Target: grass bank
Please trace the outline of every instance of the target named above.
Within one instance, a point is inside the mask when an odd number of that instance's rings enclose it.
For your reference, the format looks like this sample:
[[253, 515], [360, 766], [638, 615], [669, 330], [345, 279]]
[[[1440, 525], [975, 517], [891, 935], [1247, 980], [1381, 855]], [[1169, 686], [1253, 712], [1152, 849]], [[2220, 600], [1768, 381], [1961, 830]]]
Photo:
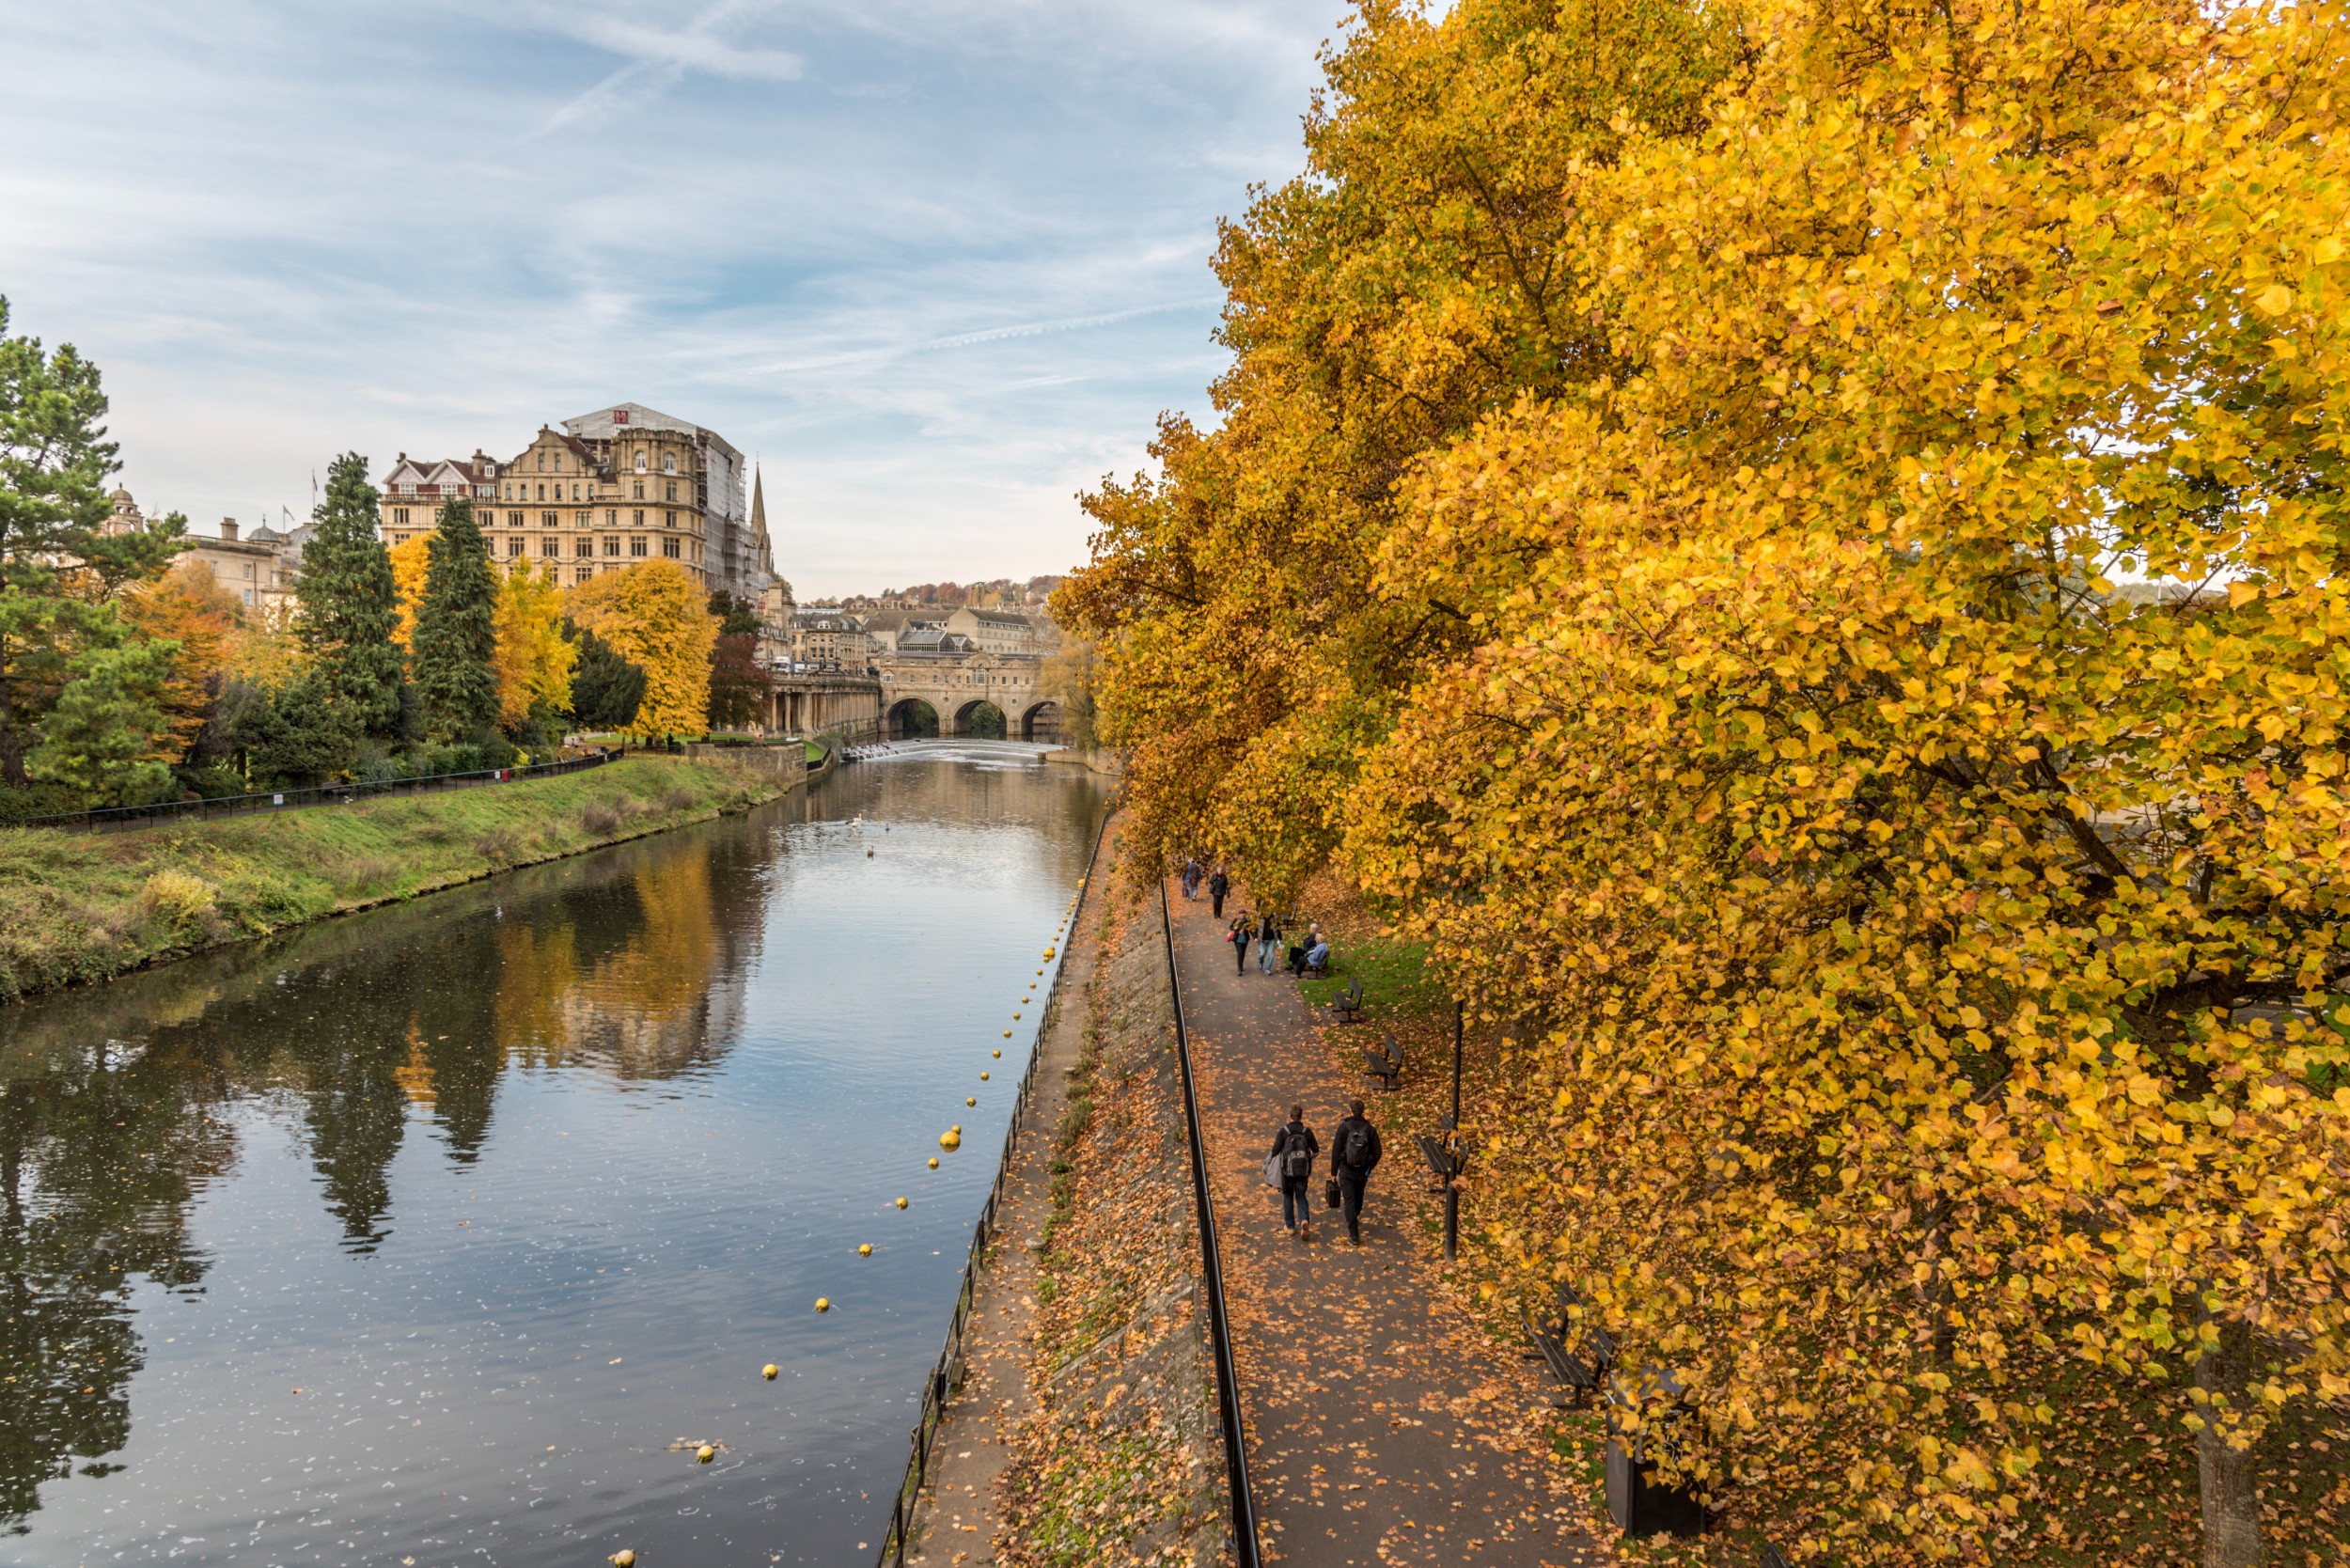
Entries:
[[723, 762], [642, 756], [572, 775], [462, 791], [107, 833], [0, 829], [0, 1002], [276, 933], [304, 922], [474, 881], [490, 874], [742, 810], [781, 793], [778, 780]]

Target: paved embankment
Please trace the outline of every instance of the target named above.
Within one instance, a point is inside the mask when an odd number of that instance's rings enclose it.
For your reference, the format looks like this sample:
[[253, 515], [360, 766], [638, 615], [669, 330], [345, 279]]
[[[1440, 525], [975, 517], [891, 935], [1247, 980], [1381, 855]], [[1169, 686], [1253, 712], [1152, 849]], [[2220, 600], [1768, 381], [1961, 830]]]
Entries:
[[909, 1560], [936, 1565], [1086, 1563], [1212, 1564], [1224, 1560], [1226, 1507], [1212, 1379], [1197, 1297], [1198, 1260], [1164, 949], [1155, 900], [1137, 905], [1111, 874], [1118, 828], [1113, 824], [1043, 1040], [1036, 1102], [1013, 1152], [999, 1212], [999, 1236], [977, 1284], [964, 1341], [967, 1374], [941, 1426]]
[[1429, 1180], [1407, 1126], [1380, 1125], [1386, 1157], [1371, 1180], [1361, 1249], [1349, 1246], [1336, 1212], [1319, 1211], [1309, 1242], [1282, 1230], [1278, 1194], [1261, 1184], [1261, 1166], [1290, 1104], [1301, 1101], [1325, 1152], [1312, 1184], [1318, 1205], [1332, 1132], [1350, 1098], [1365, 1097], [1373, 1124], [1382, 1124], [1382, 1105], [1342, 1058], [1287, 975], [1261, 976], [1253, 959], [1242, 975], [1205, 899], [1190, 903], [1169, 893], [1251, 1455], [1251, 1474], [1269, 1560], [1308, 1568], [1405, 1563], [1558, 1565], [1606, 1560], [1566, 1475], [1546, 1454], [1548, 1398], [1524, 1362], [1493, 1343], [1436, 1289], [1440, 1254], [1411, 1222], [1410, 1185]]

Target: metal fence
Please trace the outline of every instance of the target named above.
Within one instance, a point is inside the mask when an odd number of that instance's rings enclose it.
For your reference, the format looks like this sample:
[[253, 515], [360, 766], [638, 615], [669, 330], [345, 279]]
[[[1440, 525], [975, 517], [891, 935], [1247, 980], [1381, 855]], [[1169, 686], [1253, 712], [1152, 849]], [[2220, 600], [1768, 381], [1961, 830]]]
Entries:
[[199, 820], [352, 802], [386, 795], [442, 792], [525, 778], [553, 776], [596, 767], [628, 754], [626, 745], [591, 756], [530, 766], [371, 781], [361, 781], [191, 801], [163, 802], [146, 806], [110, 808], [24, 819], [5, 826], [100, 829], [187, 820]]
[[[951, 1392], [962, 1382], [964, 1337], [985, 1247], [996, 1232], [996, 1216], [1020, 1133], [1031, 1107], [1032, 1092], [1044, 1054], [1045, 1033], [1041, 1024], [1020, 1087], [991, 1189], [975, 1228], [942, 1353], [924, 1384], [918, 1419], [910, 1433], [910, 1460], [895, 1497], [878, 1561], [885, 1568], [903, 1568], [934, 1435]], [[1041, 1020], [1052, 1018], [1059, 999], [1061, 977], [1067, 972], [1067, 955], [1097, 873], [1101, 848], [1116, 801], [1106, 803], [1079, 896], [1061, 944], [1062, 962], [1056, 966]]]
[[1218, 1388], [1218, 1411], [1227, 1465], [1235, 1557], [1239, 1568], [1261, 1568], [1261, 1551], [1239, 1397], [1239, 1388], [1225, 1301], [1218, 1238], [1208, 1184], [1207, 1168], [1172, 933], [1171, 915], [1163, 878], [1159, 889], [1182, 1088], [1198, 1218], [1210, 1334]]

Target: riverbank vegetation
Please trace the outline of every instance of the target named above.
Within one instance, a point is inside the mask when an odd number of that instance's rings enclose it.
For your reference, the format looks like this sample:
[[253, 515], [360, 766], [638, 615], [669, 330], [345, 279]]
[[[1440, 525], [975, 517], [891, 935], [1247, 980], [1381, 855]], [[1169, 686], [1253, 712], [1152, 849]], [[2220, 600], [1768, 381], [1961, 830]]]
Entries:
[[0, 300], [0, 821], [358, 779], [366, 782], [545, 760], [572, 729], [619, 729], [639, 739], [759, 722], [772, 680], [757, 660], [754, 608], [724, 593], [709, 595], [676, 563], [658, 557], [561, 590], [554, 564], [522, 558], [495, 567], [468, 498], [441, 503], [431, 527], [389, 549], [379, 536], [380, 494], [368, 478], [368, 460], [348, 452], [329, 464], [323, 496], [306, 527], [274, 539], [236, 592], [190, 551], [185, 518], [118, 511], [104, 482], [118, 465], [96, 367], [68, 347], [7, 336], [6, 300]]
[[634, 756], [579, 773], [459, 791], [103, 833], [0, 828], [0, 1000], [6, 1001], [274, 933], [316, 918], [464, 883], [491, 873], [746, 808], [779, 792], [773, 776], [723, 763]]
[[1062, 621], [1098, 639], [1103, 739], [1123, 748], [1137, 838], [1167, 859], [1214, 845], [1284, 906], [1325, 866], [1366, 893], [1501, 1039], [1475, 1107], [1488, 1282], [1509, 1308], [1577, 1285], [1636, 1365], [1674, 1370], [1693, 1412], [1685, 1475], [1800, 1559], [2071, 1562], [2129, 1539], [2151, 1502], [2104, 1485], [2142, 1449], [2195, 1467], [2197, 1540], [2150, 1541], [2220, 1567], [2257, 1561], [2350, 1389], [2350, 1092], [2341, 993], [2350, 503], [2337, 469], [2350, 381], [2341, 118], [2350, 102], [2350, 34], [2337, 4], [2217, 10], [2182, 0], [2041, 6], [1465, 0], [1441, 14], [1374, 0], [1327, 57], [1301, 179], [1261, 194], [1218, 251], [1230, 350], [1212, 428], [1166, 420], [1152, 472], [1094, 493], [1094, 558], [1055, 599]]

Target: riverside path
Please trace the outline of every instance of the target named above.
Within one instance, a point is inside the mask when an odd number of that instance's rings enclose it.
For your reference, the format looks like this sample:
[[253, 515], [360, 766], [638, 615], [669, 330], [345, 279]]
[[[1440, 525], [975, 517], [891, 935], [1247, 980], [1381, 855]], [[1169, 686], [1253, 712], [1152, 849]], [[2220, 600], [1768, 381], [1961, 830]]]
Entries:
[[[1292, 979], [1259, 974], [1253, 958], [1242, 975], [1205, 899], [1188, 902], [1170, 887], [1175, 939], [1250, 1449], [1250, 1466], [1268, 1560], [1309, 1568], [1389, 1564], [1489, 1564], [1539, 1568], [1606, 1562], [1610, 1555], [1585, 1528], [1589, 1513], [1546, 1449], [1547, 1398], [1527, 1367], [1497, 1349], [1436, 1288], [1437, 1251], [1413, 1222], [1410, 1186], [1419, 1180], [1408, 1127], [1384, 1125], [1381, 1106], [1339, 1062]], [[1311, 1241], [1299, 1242], [1281, 1228], [1278, 1195], [1261, 1184], [1260, 1168], [1289, 1104], [1301, 1101], [1326, 1151], [1312, 1185], [1318, 1202], [1332, 1129], [1357, 1095], [1380, 1126], [1387, 1155], [1371, 1181], [1361, 1249], [1348, 1245], [1335, 1211], [1319, 1211]]]

